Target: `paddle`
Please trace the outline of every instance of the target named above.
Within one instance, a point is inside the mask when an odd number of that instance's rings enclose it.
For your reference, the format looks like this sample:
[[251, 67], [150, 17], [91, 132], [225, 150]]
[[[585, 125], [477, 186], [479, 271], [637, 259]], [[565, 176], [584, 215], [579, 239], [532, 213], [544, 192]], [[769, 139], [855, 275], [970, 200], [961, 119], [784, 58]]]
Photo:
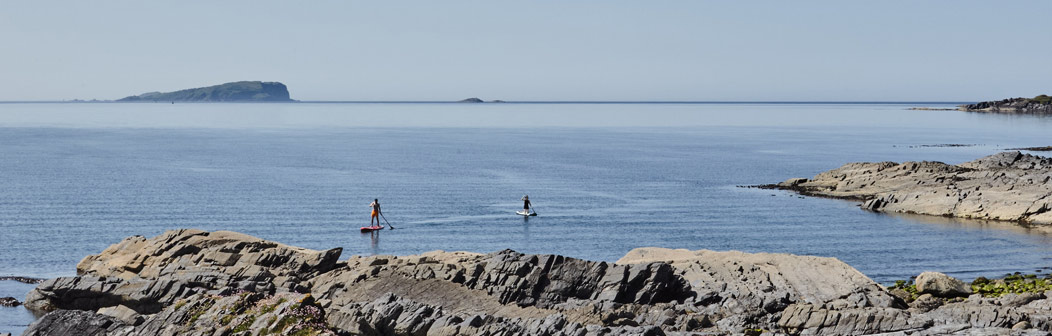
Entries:
[[384, 220], [387, 224], [390, 229], [395, 229], [395, 227], [388, 222], [381, 212], [380, 215]]

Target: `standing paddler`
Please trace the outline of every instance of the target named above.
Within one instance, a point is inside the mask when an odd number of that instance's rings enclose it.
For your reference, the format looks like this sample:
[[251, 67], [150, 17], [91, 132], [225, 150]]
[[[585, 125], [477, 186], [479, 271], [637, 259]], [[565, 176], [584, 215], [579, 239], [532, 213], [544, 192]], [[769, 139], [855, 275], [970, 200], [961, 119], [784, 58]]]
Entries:
[[[380, 204], [378, 199], [374, 199], [374, 200], [369, 206], [371, 207], [372, 211], [371, 210], [370, 226], [377, 227], [375, 226], [380, 226], [380, 215], [382, 214]], [[375, 225], [372, 223], [375, 218]]]
[[523, 213], [527, 215], [531, 213], [530, 212], [531, 203], [529, 199], [528, 195], [524, 195], [521, 199], [524, 203]]

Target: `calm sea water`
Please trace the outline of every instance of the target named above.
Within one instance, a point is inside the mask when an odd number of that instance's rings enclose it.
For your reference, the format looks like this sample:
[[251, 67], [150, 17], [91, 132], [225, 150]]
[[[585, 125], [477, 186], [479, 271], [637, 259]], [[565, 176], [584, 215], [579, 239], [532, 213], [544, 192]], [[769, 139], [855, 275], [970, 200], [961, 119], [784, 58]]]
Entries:
[[[302, 104], [0, 104], [0, 275], [47, 277], [74, 275], [76, 262], [130, 235], [153, 236], [170, 229], [233, 230], [297, 246], [319, 249], [344, 247], [344, 257], [354, 254], [413, 254], [437, 249], [488, 252], [508, 248], [527, 253], [551, 253], [612, 262], [633, 248], [647, 246], [788, 253], [837, 257], [882, 283], [933, 270], [968, 279], [1052, 267], [1052, 238], [1012, 225], [886, 215], [862, 211], [853, 202], [797, 196], [783, 192], [735, 187], [805, 177], [855, 161], [937, 160], [957, 164], [1017, 146], [1052, 145], [1048, 132], [1052, 119], [977, 114], [953, 111], [905, 111], [913, 104]], [[357, 232], [368, 223], [368, 203], [379, 197], [388, 220], [397, 228], [372, 235]], [[24, 310], [1, 308], [0, 331], [19, 332], [31, 319]], [[515, 215], [522, 194], [529, 194], [540, 216], [527, 219]], [[0, 281], [0, 295], [22, 298], [30, 286]], [[950, 143], [976, 145], [965, 147], [924, 147]]]

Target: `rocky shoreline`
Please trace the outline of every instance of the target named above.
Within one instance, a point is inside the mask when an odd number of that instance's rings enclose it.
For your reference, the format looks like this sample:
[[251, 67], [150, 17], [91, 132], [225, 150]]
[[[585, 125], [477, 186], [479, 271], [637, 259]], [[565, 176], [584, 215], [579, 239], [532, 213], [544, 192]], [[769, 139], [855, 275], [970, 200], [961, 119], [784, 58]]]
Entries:
[[958, 107], [959, 110], [971, 112], [990, 113], [1015, 114], [1048, 115], [1052, 114], [1052, 98], [1046, 95], [1041, 95], [1033, 98], [1011, 98], [998, 101], [988, 101], [971, 104], [962, 105]]
[[77, 276], [51, 279], [40, 284], [26, 296], [26, 308], [49, 312], [25, 330], [24, 335], [647, 335], [799, 334], [826, 335], [891, 333], [900, 334], [994, 334], [1047, 335], [1052, 328], [1052, 293], [987, 291], [976, 295], [964, 283], [938, 273], [920, 275], [915, 283], [887, 289], [838, 259], [784, 254], [676, 250], [660, 248], [638, 248], [612, 264], [552, 255], [530, 255], [507, 250], [487, 254], [436, 251], [412, 256], [354, 256], [340, 260], [341, 248], [320, 251], [298, 248], [237, 233], [177, 229], [152, 238], [130, 237], [78, 263]]
[[839, 168], [821, 173], [812, 178], [793, 178], [775, 185], [761, 186], [767, 188], [790, 190], [806, 195], [837, 198], [861, 201], [861, 207], [870, 211], [916, 214], [973, 219], [1012, 221], [1030, 225], [1052, 225], [1052, 159], [1013, 151], [1000, 153], [957, 165], [926, 161], [918, 162], [867, 162], [849, 163]]
[[38, 284], [44, 281], [45, 279], [34, 278], [30, 277], [16, 276], [0, 276], [0, 281], [13, 281], [28, 284]]

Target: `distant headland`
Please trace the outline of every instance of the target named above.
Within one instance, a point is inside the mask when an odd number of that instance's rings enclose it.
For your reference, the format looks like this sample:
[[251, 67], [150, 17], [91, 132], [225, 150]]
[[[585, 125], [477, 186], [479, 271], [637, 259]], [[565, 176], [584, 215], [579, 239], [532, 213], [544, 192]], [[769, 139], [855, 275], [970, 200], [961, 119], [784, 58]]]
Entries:
[[1011, 98], [998, 101], [988, 101], [964, 105], [960, 105], [959, 109], [964, 111], [990, 113], [1019, 114], [1031, 114], [1052, 115], [1052, 97], [1045, 95], [1040, 95], [1033, 98]]
[[[486, 101], [476, 97], [471, 97], [473, 98], [469, 98], [458, 101], [458, 103], [486, 103]], [[491, 100], [493, 101], [489, 101], [489, 103], [504, 103], [504, 101], [502, 100]]]
[[279, 82], [240, 81], [205, 87], [188, 89], [165, 93], [157, 92], [151, 92], [119, 99], [118, 102], [293, 102], [286, 86]]

